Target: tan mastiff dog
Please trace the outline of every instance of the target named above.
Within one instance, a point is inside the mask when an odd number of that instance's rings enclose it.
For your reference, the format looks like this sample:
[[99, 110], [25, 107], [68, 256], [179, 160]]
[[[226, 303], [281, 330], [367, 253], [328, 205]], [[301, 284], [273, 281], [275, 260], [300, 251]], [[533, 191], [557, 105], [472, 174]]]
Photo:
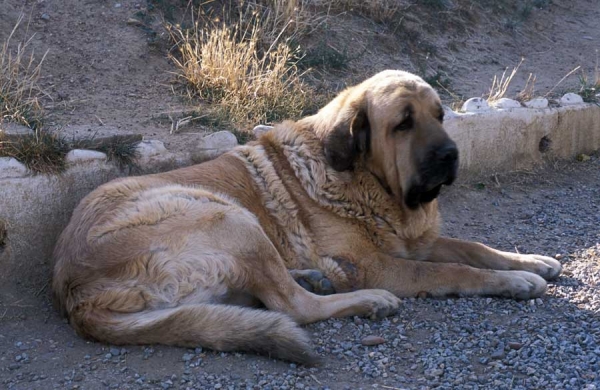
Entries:
[[550, 257], [502, 252], [480, 244], [439, 237], [438, 195], [442, 185], [451, 184], [457, 172], [458, 150], [443, 128], [444, 113], [437, 93], [419, 77], [402, 71], [385, 71], [345, 91], [316, 114], [296, 122], [284, 122], [252, 144], [240, 146], [210, 162], [160, 174], [119, 179], [97, 188], [80, 203], [56, 245], [53, 287], [58, 303], [79, 335], [114, 344], [156, 343], [189, 347], [202, 346], [222, 351], [246, 350], [306, 363], [313, 358], [308, 338], [298, 325], [335, 317], [354, 316], [385, 317], [397, 309], [401, 298], [425, 293], [434, 297], [486, 295], [525, 299], [543, 295], [547, 280], [558, 276], [562, 265]]

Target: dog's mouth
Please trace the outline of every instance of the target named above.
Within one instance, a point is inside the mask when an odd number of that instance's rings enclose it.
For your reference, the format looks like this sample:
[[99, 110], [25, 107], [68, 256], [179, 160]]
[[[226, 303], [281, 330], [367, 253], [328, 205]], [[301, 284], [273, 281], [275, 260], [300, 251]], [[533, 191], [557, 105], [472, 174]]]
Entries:
[[421, 185], [417, 184], [410, 187], [405, 196], [404, 203], [411, 209], [417, 209], [420, 205], [432, 202], [433, 200], [437, 198], [441, 190], [442, 186], [446, 185], [448, 186], [452, 184], [455, 179], [454, 175], [451, 175], [442, 181], [429, 182]]

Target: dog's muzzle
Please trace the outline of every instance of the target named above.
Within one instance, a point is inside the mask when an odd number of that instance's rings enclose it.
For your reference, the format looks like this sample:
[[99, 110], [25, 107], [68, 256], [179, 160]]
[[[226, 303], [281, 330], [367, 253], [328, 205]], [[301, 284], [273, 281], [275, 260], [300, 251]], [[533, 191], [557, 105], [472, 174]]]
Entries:
[[412, 209], [416, 209], [421, 204], [432, 202], [439, 195], [442, 185], [451, 185], [456, 178], [458, 167], [458, 149], [454, 141], [448, 139], [443, 144], [435, 146], [428, 151], [419, 166], [418, 174], [414, 177], [410, 187], [405, 196], [405, 202], [408, 207]]

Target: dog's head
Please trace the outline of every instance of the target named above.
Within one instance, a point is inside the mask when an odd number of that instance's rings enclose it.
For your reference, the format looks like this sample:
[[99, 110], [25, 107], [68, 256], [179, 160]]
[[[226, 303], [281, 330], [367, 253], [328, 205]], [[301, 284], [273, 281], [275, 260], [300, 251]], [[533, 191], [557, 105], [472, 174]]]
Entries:
[[444, 113], [440, 99], [432, 87], [419, 77], [403, 71], [384, 71], [358, 85], [343, 92], [316, 115], [315, 127], [318, 135], [322, 138], [327, 161], [336, 171], [352, 170], [359, 158], [363, 160], [367, 169], [376, 176], [384, 188], [393, 196], [402, 201], [411, 209], [416, 209], [422, 204], [430, 202], [436, 198], [442, 186], [451, 184], [456, 176], [458, 164], [458, 151], [456, 145], [449, 137], [443, 127]]

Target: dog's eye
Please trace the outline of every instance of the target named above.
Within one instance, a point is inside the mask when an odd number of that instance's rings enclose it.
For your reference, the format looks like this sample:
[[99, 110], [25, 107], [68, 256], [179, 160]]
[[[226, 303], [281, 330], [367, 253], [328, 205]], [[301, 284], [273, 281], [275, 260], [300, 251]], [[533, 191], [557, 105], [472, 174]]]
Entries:
[[444, 119], [444, 114], [443, 112], [441, 113], [437, 116], [437, 120], [442, 123], [443, 123]]
[[405, 119], [399, 124], [394, 128], [394, 131], [405, 131], [410, 130], [413, 126], [413, 120], [411, 115], [407, 115]]

